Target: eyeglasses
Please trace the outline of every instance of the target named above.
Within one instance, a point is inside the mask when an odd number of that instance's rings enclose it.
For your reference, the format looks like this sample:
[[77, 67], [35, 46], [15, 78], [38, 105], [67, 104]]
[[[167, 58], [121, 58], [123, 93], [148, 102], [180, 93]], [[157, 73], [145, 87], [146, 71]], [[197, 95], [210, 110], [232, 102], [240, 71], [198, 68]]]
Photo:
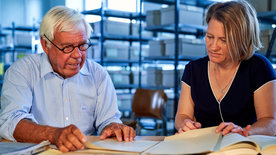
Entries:
[[58, 49], [64, 53], [69, 54], [67, 53], [71, 53], [77, 46], [80, 51], [86, 51], [91, 45], [92, 47], [92, 45], [89, 39], [88, 38], [89, 43], [84, 43], [76, 46], [70, 45], [67, 46], [61, 49], [62, 48], [60, 48], [51, 41], [50, 41], [46, 35], [44, 33], [45, 38]]

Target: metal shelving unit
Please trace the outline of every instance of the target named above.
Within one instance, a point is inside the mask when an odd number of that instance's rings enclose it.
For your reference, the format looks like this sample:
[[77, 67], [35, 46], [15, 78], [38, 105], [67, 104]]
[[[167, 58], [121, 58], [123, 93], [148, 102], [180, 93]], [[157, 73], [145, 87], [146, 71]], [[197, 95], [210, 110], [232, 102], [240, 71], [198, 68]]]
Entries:
[[[161, 25], [146, 27], [145, 29], [149, 31], [152, 31], [158, 33], [162, 33], [164, 32], [169, 33], [173, 33], [174, 35], [175, 44], [174, 47], [175, 47], [174, 56], [161, 56], [147, 57], [143, 59], [145, 60], [150, 61], [170, 61], [174, 66], [174, 88], [173, 86], [174, 97], [172, 98], [174, 101], [174, 114], [176, 113], [179, 96], [180, 89], [179, 82], [179, 73], [177, 69], [178, 69], [179, 63], [196, 59], [199, 57], [180, 56], [179, 41], [179, 36], [183, 34], [188, 35], [193, 35], [197, 37], [195, 38], [199, 38], [203, 36], [206, 30], [206, 26], [187, 24], [180, 24], [179, 19], [179, 8], [180, 4], [182, 4], [196, 6], [205, 8], [213, 2], [200, 0], [201, 1], [189, 0], [184, 1], [178, 0], [141, 0], [141, 3], [147, 2], [148, 3], [154, 3], [161, 4], [174, 5], [174, 11], [175, 9], [174, 15], [174, 19], [175, 23], [173, 24]], [[165, 87], [161, 86], [161, 87], [158, 86], [153, 88], [158, 89], [173, 89], [170, 87]], [[182, 30], [186, 28], [191, 28], [195, 30], [193, 32]], [[140, 61], [139, 63], [140, 67], [144, 62]], [[143, 4], [140, 4], [140, 9], [142, 5]], [[148, 88], [147, 86], [144, 88]], [[142, 10], [139, 11], [142, 12]]]
[[[179, 24], [179, 5], [182, 4], [198, 6], [205, 8], [212, 2], [208, 1], [199, 0], [201, 1], [190, 0], [186, 1], [176, 0], [140, 0], [140, 11], [137, 13], [133, 13], [113, 10], [105, 9], [103, 2], [101, 8], [92, 10], [83, 11], [82, 13], [85, 15], [97, 15], [101, 17], [100, 24], [100, 34], [92, 35], [91, 39], [99, 40], [100, 48], [101, 53], [99, 63], [104, 66], [115, 65], [132, 67], [132, 65], [138, 65], [139, 70], [138, 85], [115, 85], [115, 89], [129, 89], [131, 94], [131, 89], [141, 88], [154, 89], [173, 89], [174, 95], [173, 99], [175, 104], [174, 105], [174, 111], [176, 111], [180, 88], [179, 84], [178, 73], [177, 69], [180, 61], [187, 61], [192, 60], [197, 58], [181, 56], [179, 54], [179, 45], [178, 47], [179, 35], [183, 34], [196, 36], [198, 38], [204, 35], [206, 28], [205, 26], [196, 25], [188, 24]], [[154, 87], [145, 85], [142, 85], [142, 73], [143, 64], [152, 64], [160, 61], [165, 62], [169, 62], [174, 65], [174, 72], [175, 82], [174, 87], [168, 87], [158, 86]], [[141, 52], [143, 44], [147, 44], [149, 40], [153, 39], [142, 36], [142, 31], [149, 31], [155, 33], [170, 33], [174, 34], [175, 44], [175, 52], [174, 56], [150, 57], [143, 57]], [[174, 5], [175, 7], [174, 19], [175, 23], [166, 25], [152, 26], [143, 28], [143, 23], [146, 19], [146, 15], [142, 11], [142, 3], [152, 3], [161, 4]], [[133, 42], [139, 42], [139, 56], [138, 60], [113, 60], [104, 58], [104, 54], [103, 52], [104, 46], [104, 42], [108, 40], [123, 41], [128, 41], [131, 47]], [[129, 35], [118, 35], [108, 34], [104, 32], [104, 21], [106, 17], [114, 17], [128, 19], [131, 21], [134, 20], [139, 23], [139, 36], [132, 36], [132, 22], [129, 23], [130, 29]], [[183, 30], [186, 28], [193, 29], [196, 30], [192, 32]], [[130, 53], [127, 54], [130, 55]]]
[[[104, 9], [103, 4], [101, 8], [93, 10], [83, 11], [82, 13], [85, 15], [97, 15], [101, 17], [100, 26], [100, 35], [92, 35], [92, 39], [99, 40], [101, 53], [100, 59], [98, 62], [104, 66], [115, 65], [123, 66], [125, 65], [131, 68], [133, 64], [138, 65], [139, 71], [139, 80], [138, 85], [115, 85], [115, 89], [129, 89], [130, 94], [132, 89], [140, 88], [153, 89], [173, 89], [174, 95], [172, 99], [174, 102], [174, 111], [176, 112], [179, 95], [180, 88], [179, 83], [178, 67], [181, 62], [188, 61], [198, 58], [198, 57], [179, 56], [179, 35], [192, 35], [197, 37], [195, 38], [199, 38], [203, 36], [206, 30], [206, 26], [199, 25], [185, 24], [180, 24], [179, 19], [179, 5], [182, 4], [196, 6], [206, 8], [214, 1], [198, 0], [184, 0], [186, 1], [178, 0], [140, 0], [140, 11], [137, 13], [132, 13], [112, 10], [108, 10]], [[149, 31], [155, 33], [169, 33], [174, 34], [175, 46], [174, 56], [143, 57], [141, 52], [143, 44], [147, 44], [149, 40], [154, 38], [145, 38], [142, 34], [143, 31]], [[158, 62], [164, 63], [168, 62], [174, 66], [174, 87], [155, 86], [155, 87], [150, 86], [142, 85], [142, 73], [143, 64], [149, 64], [160, 63]], [[175, 23], [166, 25], [151, 26], [143, 28], [143, 23], [146, 19], [146, 15], [142, 11], [142, 7], [143, 3], [151, 3], [173, 5], [175, 6], [174, 19]], [[131, 47], [132, 42], [139, 42], [139, 59], [134, 61], [130, 60], [112, 60], [104, 58], [103, 51], [103, 44], [106, 40], [110, 40], [129, 41]], [[113, 17], [129, 19], [130, 21], [135, 20], [139, 25], [139, 36], [133, 36], [131, 30], [132, 22], [129, 24], [130, 28], [130, 32], [128, 36], [114, 35], [104, 33], [104, 19], [107, 17]], [[186, 28], [196, 30], [194, 31], [185, 31]]]
[[[276, 24], [276, 11], [269, 11], [265, 12], [262, 12], [257, 14], [258, 18], [261, 23], [272, 24], [270, 25], [275, 24]], [[275, 60], [274, 61], [273, 58], [275, 59], [276, 56], [276, 55], [272, 55], [272, 50], [275, 42], [276, 34], [276, 27], [275, 27], [272, 34], [271, 39], [270, 39], [268, 48], [265, 55], [272, 63], [275, 63]]]
[[[38, 31], [38, 27], [34, 26], [16, 26], [14, 22], [13, 22], [11, 27], [1, 27], [0, 30], [0, 37], [6, 37], [10, 35], [11, 37], [11, 43], [4, 45], [2, 44], [0, 47], [0, 53], [3, 65], [3, 73], [7, 70], [12, 63], [17, 60], [16, 59], [15, 52], [30, 53], [36, 53], [37, 51], [37, 42], [38, 38], [35, 33]], [[16, 44], [15, 40], [17, 36], [14, 34], [19, 31], [20, 32], [25, 32], [32, 33], [32, 45], [28, 45]], [[4, 60], [6, 56], [4, 55], [8, 53], [10, 53], [11, 54], [6, 57], [11, 57], [11, 58], [8, 63]], [[4, 77], [1, 77], [0, 82], [1, 87], [3, 82], [2, 78]], [[5, 31], [5, 33], [2, 32]]]
[[[100, 24], [100, 34], [92, 34], [91, 39], [94, 39], [99, 40], [101, 54], [100, 52], [100, 60], [97, 60], [97, 62], [104, 66], [127, 66], [131, 68], [134, 64], [138, 65], [139, 64], [139, 60], [130, 60], [130, 58], [127, 60], [121, 60], [104, 58], [104, 42], [108, 40], [119, 41], [125, 41], [129, 42], [129, 46], [131, 47], [133, 42], [140, 42], [143, 44], [147, 43], [150, 39], [150, 38], [143, 37], [145, 38], [140, 38], [139, 36], [135, 36], [131, 35], [133, 34], [132, 30], [133, 26], [132, 20], [145, 20], [145, 15], [141, 15], [138, 13], [127, 12], [114, 10], [106, 9], [104, 8], [104, 4], [102, 1], [101, 8], [92, 10], [87, 10], [82, 12], [82, 14], [87, 15], [97, 15], [101, 17]], [[119, 35], [109, 34], [104, 32], [104, 21], [106, 17], [114, 17], [128, 19], [132, 22], [129, 23], [129, 35]], [[129, 85], [115, 85], [116, 90], [117, 89], [135, 89], [139, 87], [138, 85], [131, 84]], [[129, 49], [128, 57], [129, 55], [129, 58], [131, 54]]]

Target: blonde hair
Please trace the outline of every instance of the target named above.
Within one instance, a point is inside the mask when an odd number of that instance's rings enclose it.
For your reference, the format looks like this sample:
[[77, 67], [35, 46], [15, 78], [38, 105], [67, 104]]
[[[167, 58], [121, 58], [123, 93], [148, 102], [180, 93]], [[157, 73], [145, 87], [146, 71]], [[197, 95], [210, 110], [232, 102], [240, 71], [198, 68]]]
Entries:
[[233, 61], [240, 61], [249, 59], [254, 53], [254, 52], [262, 47], [259, 36], [260, 36], [259, 24], [256, 16], [256, 12], [254, 8], [250, 4], [244, 0], [240, 0], [236, 1], [232, 1], [223, 3], [219, 2], [214, 4], [209, 7], [206, 17], [207, 24], [213, 18], [221, 22], [224, 26], [227, 47], [229, 50], [230, 56]]
[[93, 29], [91, 27], [84, 18], [84, 16], [77, 11], [67, 7], [63, 6], [55, 6], [47, 12], [42, 21], [40, 27], [40, 37], [43, 37], [46, 41], [49, 43], [47, 39], [44, 38], [44, 34], [45, 35], [49, 38], [49, 40], [53, 40], [54, 38], [54, 34], [57, 30], [59, 32], [66, 31], [74, 31], [77, 27], [79, 24], [83, 23], [86, 29], [87, 38], [89, 38]]

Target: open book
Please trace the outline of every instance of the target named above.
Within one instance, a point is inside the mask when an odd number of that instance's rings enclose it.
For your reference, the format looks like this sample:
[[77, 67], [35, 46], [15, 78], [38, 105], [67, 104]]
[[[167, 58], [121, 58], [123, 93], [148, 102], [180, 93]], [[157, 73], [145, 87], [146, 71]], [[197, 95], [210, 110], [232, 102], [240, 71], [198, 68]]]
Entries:
[[46, 146], [50, 145], [50, 142], [48, 141], [42, 141], [41, 143], [37, 144], [32, 143], [28, 143], [10, 142], [0, 142], [0, 154], [3, 155], [7, 155], [30, 154], [36, 154], [41, 152], [45, 150], [46, 150]]
[[254, 135], [246, 137], [240, 135], [236, 133], [231, 133], [224, 136], [223, 137], [220, 133], [216, 135], [215, 131], [216, 127], [209, 127], [211, 128], [206, 128], [194, 130], [171, 136], [165, 138], [165, 140], [157, 145], [146, 151], [145, 153], [150, 154], [193, 154], [204, 153], [219, 154], [223, 152], [223, 154], [256, 154], [260, 153], [264, 155], [276, 154], [276, 137], [270, 136], [258, 135]]
[[124, 142], [119, 142], [115, 139], [117, 138], [111, 138], [103, 140], [100, 140], [99, 137], [94, 137], [89, 136], [88, 138], [87, 136], [87, 142], [85, 143], [85, 147], [89, 149], [93, 149], [93, 151], [91, 152], [88, 151], [90, 150], [79, 150], [82, 152], [84, 151], [88, 153], [108, 153], [108, 152], [112, 151], [112, 153], [117, 153], [121, 154], [126, 153], [131, 154], [142, 153], [148, 149], [161, 142], [160, 140], [155, 140], [141, 139], [137, 139], [132, 142], [128, 142], [122, 141]]
[[165, 137], [165, 139], [159, 141], [138, 139], [133, 142], [119, 142], [115, 139], [109, 139], [103, 140], [95, 139], [93, 140], [89, 139], [85, 146], [88, 148], [104, 151], [113, 151], [119, 153], [128, 153], [151, 154], [196, 154], [209, 153], [214, 154], [223, 152], [223, 154], [256, 154], [261, 153], [265, 155], [268, 154], [276, 154], [276, 137], [259, 135], [254, 135], [246, 137], [240, 135], [235, 133], [228, 134], [224, 136], [215, 133], [216, 127], [212, 127], [208, 128], [205, 128], [193, 130], [179, 134], [171, 136]]

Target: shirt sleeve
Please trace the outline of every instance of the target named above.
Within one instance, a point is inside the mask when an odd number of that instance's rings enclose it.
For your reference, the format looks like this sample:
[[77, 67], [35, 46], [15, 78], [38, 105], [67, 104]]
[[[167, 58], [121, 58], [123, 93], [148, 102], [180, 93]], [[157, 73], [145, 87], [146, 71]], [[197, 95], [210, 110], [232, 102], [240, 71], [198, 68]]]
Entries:
[[28, 72], [23, 68], [25, 67], [21, 67], [14, 65], [12, 65], [6, 72], [4, 77], [4, 81], [2, 89], [1, 99], [0, 120], [0, 137], [13, 141], [15, 141], [13, 134], [16, 126], [20, 120], [24, 118], [30, 120], [34, 122], [37, 122], [33, 116], [33, 115], [28, 112], [31, 110], [32, 100], [32, 94], [31, 89], [28, 83], [26, 76], [26, 75], [23, 74]]
[[97, 89], [98, 98], [97, 101], [96, 114], [96, 126], [98, 133], [99, 134], [100, 134], [105, 126], [109, 124], [114, 122], [117, 123], [122, 123], [120, 119], [121, 115], [120, 111], [118, 109], [117, 103], [117, 99], [116, 92], [110, 77], [109, 76], [107, 72], [103, 69], [99, 71], [101, 72], [100, 77], [101, 81], [98, 82]]
[[191, 79], [190, 81], [191, 75], [191, 62], [189, 62], [185, 67], [184, 72], [182, 77], [182, 81], [189, 85], [190, 87], [191, 85]]
[[268, 82], [276, 79], [276, 74], [275, 70], [274, 70], [272, 65], [269, 60], [265, 57], [261, 55], [258, 55], [258, 57], [256, 57], [252, 64], [251, 73], [251, 77], [255, 80], [252, 80], [252, 86], [254, 87], [253, 90], [255, 91], [262, 86]]

